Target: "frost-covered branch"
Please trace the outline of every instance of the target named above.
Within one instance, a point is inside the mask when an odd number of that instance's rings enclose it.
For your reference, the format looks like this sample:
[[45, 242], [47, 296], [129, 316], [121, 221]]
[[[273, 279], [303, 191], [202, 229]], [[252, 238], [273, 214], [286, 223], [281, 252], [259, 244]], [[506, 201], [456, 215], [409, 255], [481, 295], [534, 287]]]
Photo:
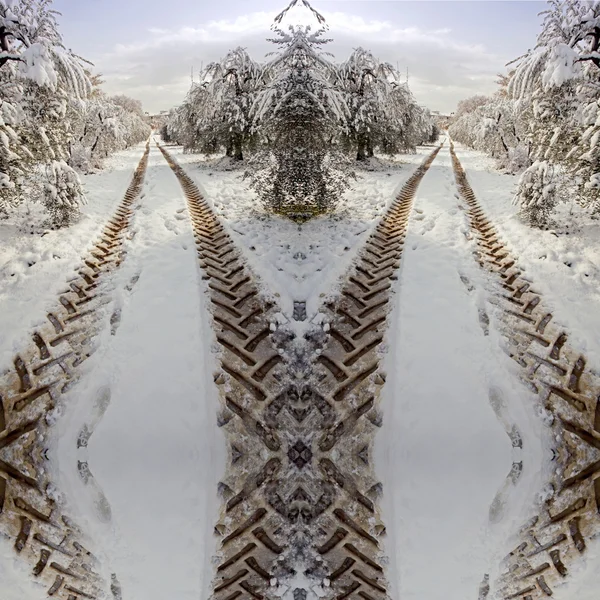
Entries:
[[0, 0], [0, 213], [6, 214], [25, 197], [42, 202], [46, 207], [53, 225], [65, 225], [76, 219], [83, 192], [74, 168], [86, 170], [100, 165], [99, 160], [113, 151], [139, 141], [151, 132], [139, 105], [135, 115], [127, 108], [105, 98], [94, 85], [94, 79], [89, 70], [90, 63], [65, 48], [58, 27], [58, 13], [52, 9], [52, 0]]
[[523, 171], [516, 199], [529, 223], [546, 226], [557, 203], [571, 199], [595, 212], [600, 209], [598, 182], [600, 178], [600, 115], [600, 2], [581, 2], [577, 0], [549, 0], [549, 9], [542, 13], [544, 20], [535, 48], [512, 63], [513, 69], [505, 80], [503, 89], [480, 105], [455, 116], [449, 132], [456, 140], [486, 152], [497, 158], [502, 166], [514, 172]]

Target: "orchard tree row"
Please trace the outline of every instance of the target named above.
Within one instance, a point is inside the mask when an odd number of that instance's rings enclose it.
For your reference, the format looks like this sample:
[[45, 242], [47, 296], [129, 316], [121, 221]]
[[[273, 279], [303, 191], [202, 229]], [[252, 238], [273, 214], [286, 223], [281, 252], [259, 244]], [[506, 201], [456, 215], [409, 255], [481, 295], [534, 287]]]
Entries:
[[245, 159], [248, 165], [247, 175], [261, 200], [272, 210], [301, 220], [330, 210], [349, 183], [354, 161], [365, 161], [374, 156], [375, 149], [387, 155], [413, 151], [417, 145], [437, 139], [437, 131], [428, 111], [420, 107], [393, 67], [376, 59], [370, 52], [358, 47], [344, 63], [333, 63], [324, 47], [333, 40], [326, 38], [325, 18], [305, 0], [301, 1], [312, 13], [318, 24], [318, 29], [291, 25], [283, 30], [281, 23], [286, 14], [300, 0], [292, 0], [289, 6], [276, 17], [271, 42], [277, 46], [272, 59], [264, 63], [256, 62], [243, 47], [231, 51], [220, 61], [209, 65], [202, 74], [201, 83], [193, 85], [182, 105], [173, 112], [164, 132], [166, 138], [183, 145], [187, 151], [211, 154], [223, 152], [234, 161]]
[[52, 0], [0, 0], [0, 218], [7, 215], [26, 198], [41, 202], [47, 209], [51, 224], [55, 226], [67, 225], [77, 218], [84, 193], [77, 173], [99, 167], [102, 159], [114, 152], [144, 140], [151, 133], [140, 102], [124, 96], [109, 97], [100, 90], [100, 79], [91, 75], [91, 64], [65, 48], [57, 24], [58, 13], [52, 10]]
[[550, 0], [548, 10], [544, 11], [543, 27], [535, 48], [509, 65], [511, 69], [507, 76], [501, 76], [499, 90], [491, 97], [475, 96], [460, 103], [449, 130], [452, 138], [472, 148], [486, 152], [498, 160], [502, 167], [514, 173], [521, 172], [516, 199], [525, 218], [534, 226], [547, 227], [552, 221], [552, 214], [558, 203], [574, 200], [594, 215], [600, 214], [600, 2], [583, 2], [579, 0]]

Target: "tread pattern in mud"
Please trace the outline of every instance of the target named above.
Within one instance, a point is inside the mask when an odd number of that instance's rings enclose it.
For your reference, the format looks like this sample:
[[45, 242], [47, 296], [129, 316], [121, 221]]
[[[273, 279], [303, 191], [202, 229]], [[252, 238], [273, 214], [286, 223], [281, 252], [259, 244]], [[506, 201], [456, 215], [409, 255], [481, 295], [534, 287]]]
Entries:
[[498, 286], [495, 296], [508, 345], [507, 352], [522, 368], [524, 382], [538, 396], [555, 441], [552, 476], [549, 488], [538, 514], [522, 527], [519, 536], [521, 542], [506, 558], [500, 582], [503, 597], [529, 600], [550, 597], [585, 553], [587, 541], [600, 535], [600, 375], [587, 364], [586, 357], [570, 345], [568, 333], [544, 307], [541, 294], [519, 266], [518, 260], [506, 247], [492, 223], [487, 219], [476, 198], [452, 145], [451, 153], [457, 184], [464, 199], [477, 246], [477, 259], [481, 266], [492, 273]]
[[381, 422], [376, 405], [384, 376], [379, 370], [378, 348], [382, 341], [392, 282], [398, 267], [412, 201], [419, 182], [437, 155], [438, 147], [415, 172], [367, 242], [358, 263], [344, 285], [340, 300], [323, 309], [321, 324], [307, 328], [303, 339], [296, 339], [292, 331], [276, 324], [269, 304], [260, 298], [257, 288], [234, 243], [184, 170], [160, 147], [179, 180], [187, 197], [201, 267], [208, 286], [216, 338], [221, 350], [221, 370], [215, 374], [222, 404], [218, 423], [225, 431], [229, 447], [229, 466], [219, 487], [223, 503], [215, 534], [219, 537], [213, 595], [218, 600], [277, 598], [290, 589], [295, 600], [303, 600], [314, 593], [326, 599], [356, 597], [366, 600], [386, 598], [387, 591], [380, 538], [386, 532], [376, 504], [382, 488], [375, 478], [370, 457], [373, 436]]
[[123, 243], [132, 212], [132, 205], [141, 192], [150, 149], [148, 145], [123, 199], [115, 213], [106, 225], [98, 241], [82, 262], [59, 296], [57, 305], [34, 330], [30, 345], [14, 357], [12, 367], [0, 375], [0, 535], [11, 543], [18, 554], [30, 564], [32, 577], [44, 585], [49, 597], [67, 600], [75, 600], [105, 597], [110, 585], [99, 577], [97, 560], [86, 547], [84, 533], [65, 514], [49, 476], [46, 437], [55, 417], [53, 412], [61, 395], [72, 388], [77, 381], [79, 367], [94, 351], [92, 342], [106, 298], [100, 286], [104, 276], [119, 265], [123, 257]]

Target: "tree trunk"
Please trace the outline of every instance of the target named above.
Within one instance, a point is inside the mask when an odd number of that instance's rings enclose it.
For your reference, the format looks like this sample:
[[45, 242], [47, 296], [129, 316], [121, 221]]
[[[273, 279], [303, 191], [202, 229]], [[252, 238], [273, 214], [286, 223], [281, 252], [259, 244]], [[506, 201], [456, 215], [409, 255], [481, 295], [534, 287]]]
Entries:
[[358, 161], [362, 161], [366, 160], [366, 141], [364, 137], [360, 136], [358, 140], [357, 156], [356, 159]]
[[226, 157], [232, 157], [233, 155], [233, 143], [231, 139], [229, 139], [226, 148]]
[[366, 146], [366, 154], [367, 158], [373, 158], [374, 154], [374, 150], [372, 140], [369, 136], [367, 139]]
[[100, 135], [98, 135], [91, 149], [90, 153], [93, 155], [97, 147], [100, 140]]
[[242, 134], [234, 134], [233, 137], [234, 152], [233, 159], [239, 161], [243, 160], [242, 143]]

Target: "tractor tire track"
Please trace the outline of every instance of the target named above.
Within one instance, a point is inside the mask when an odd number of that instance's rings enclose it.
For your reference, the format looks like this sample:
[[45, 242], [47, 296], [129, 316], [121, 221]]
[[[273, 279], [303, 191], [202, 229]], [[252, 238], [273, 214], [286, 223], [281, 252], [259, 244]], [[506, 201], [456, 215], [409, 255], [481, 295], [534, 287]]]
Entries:
[[353, 270], [347, 277], [338, 300], [324, 308], [327, 335], [315, 361], [316, 389], [336, 407], [336, 419], [320, 436], [317, 443], [322, 469], [329, 481], [343, 491], [338, 497], [339, 508], [333, 511], [337, 521], [336, 533], [319, 549], [329, 563], [339, 568], [352, 563], [352, 567], [336, 586], [335, 598], [341, 599], [355, 592], [364, 599], [386, 597], [388, 587], [385, 578], [385, 562], [379, 540], [386, 532], [376, 503], [382, 491], [380, 482], [376, 479], [371, 456], [375, 434], [381, 425], [381, 415], [378, 408], [381, 389], [385, 382], [385, 374], [380, 371], [380, 346], [383, 342], [391, 303], [393, 283], [396, 279], [414, 198], [419, 184], [441, 149], [441, 144], [425, 160], [408, 180], [364, 246]]
[[600, 375], [588, 366], [586, 358], [568, 343], [568, 333], [543, 306], [542, 296], [518, 265], [518, 258], [512, 255], [481, 208], [451, 143], [450, 149], [456, 181], [465, 204], [477, 247], [476, 257], [481, 267], [492, 273], [496, 285], [494, 296], [503, 333], [509, 345], [509, 355], [522, 367], [522, 379], [537, 396], [551, 425], [555, 445], [550, 490], [540, 507], [539, 514], [524, 525], [519, 533], [521, 543], [506, 557], [499, 583], [502, 597], [533, 600], [550, 596], [569, 574], [571, 568], [586, 552], [586, 541], [600, 534]]
[[224, 501], [215, 531], [219, 538], [213, 594], [217, 600], [234, 600], [239, 597], [275, 598], [290, 589], [295, 600], [303, 600], [311, 593], [340, 600], [354, 594], [366, 600], [386, 597], [387, 589], [379, 539], [385, 530], [376, 504], [381, 488], [374, 476], [369, 455], [375, 431], [379, 425], [378, 392], [384, 380], [377, 351], [383, 338], [392, 284], [399, 262], [415, 190], [439, 151], [437, 147], [410, 178], [366, 244], [354, 270], [345, 283], [340, 300], [323, 309], [324, 324], [315, 326], [301, 339], [275, 323], [235, 245], [190, 178], [165, 149], [159, 146], [186, 194], [200, 262], [213, 308], [213, 324], [221, 353], [221, 370], [215, 374], [222, 405], [218, 422], [225, 432], [229, 447], [229, 467], [218, 489]]
[[97, 560], [84, 545], [85, 535], [69, 518], [56, 498], [57, 494], [49, 477], [46, 437], [56, 417], [54, 409], [60, 404], [60, 396], [72, 388], [78, 380], [78, 368], [94, 351], [92, 340], [99, 327], [107, 299], [100, 286], [108, 274], [118, 267], [123, 259], [123, 244], [133, 211], [132, 206], [141, 192], [149, 154], [149, 142], [123, 200], [105, 227], [93, 249], [84, 257], [75, 277], [68, 280], [66, 288], [59, 296], [56, 309], [46, 315], [46, 322], [34, 330], [31, 344], [15, 357], [12, 368], [0, 375], [0, 535], [11, 541], [16, 552], [32, 566], [32, 577], [46, 584], [48, 596], [66, 600], [106, 597], [111, 582], [103, 581], [98, 572]]

